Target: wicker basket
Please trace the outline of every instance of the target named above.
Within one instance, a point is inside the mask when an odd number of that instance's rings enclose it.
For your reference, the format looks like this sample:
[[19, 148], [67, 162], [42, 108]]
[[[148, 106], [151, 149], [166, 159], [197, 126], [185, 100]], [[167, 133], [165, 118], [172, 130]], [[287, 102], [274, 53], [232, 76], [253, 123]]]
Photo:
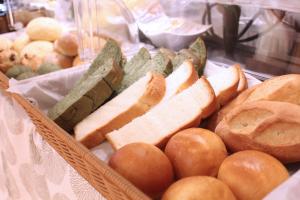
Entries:
[[[40, 111], [32, 105], [20, 95], [12, 93], [6, 93], [12, 96], [26, 111], [37, 128], [38, 132], [64, 159], [84, 178], [99, 192], [106, 198], [110, 200], [149, 200], [150, 198], [140, 191], [125, 179], [119, 175], [102, 161], [95, 156], [85, 147], [79, 143]], [[8, 88], [8, 78], [0, 72], [0, 88], [4, 89]]]
[[9, 88], [8, 87], [8, 80], [7, 76], [0, 72], [0, 88], [5, 89]]

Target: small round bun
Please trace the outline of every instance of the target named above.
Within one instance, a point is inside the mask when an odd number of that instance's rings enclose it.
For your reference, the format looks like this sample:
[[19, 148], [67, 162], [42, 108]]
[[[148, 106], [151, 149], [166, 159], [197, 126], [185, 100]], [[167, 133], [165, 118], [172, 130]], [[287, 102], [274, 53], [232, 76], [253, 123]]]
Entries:
[[34, 41], [25, 46], [21, 52], [21, 63], [26, 66], [30, 66], [33, 70], [36, 70], [43, 62], [45, 57], [49, 54], [54, 51], [53, 43], [45, 41]]
[[184, 178], [174, 183], [167, 189], [162, 198], [162, 200], [235, 200], [235, 197], [231, 191], [228, 186], [219, 180], [213, 177], [203, 176], [196, 176]]
[[173, 181], [173, 171], [172, 166], [168, 158], [164, 154], [161, 150], [153, 145], [142, 143], [133, 143], [125, 146], [120, 149], [114, 153], [109, 162], [110, 166], [124, 177], [148, 195], [152, 197], [156, 197], [162, 193]]
[[0, 51], [6, 50], [11, 48], [12, 46], [12, 41], [9, 39], [3, 36], [0, 36]]
[[45, 56], [44, 63], [49, 63], [57, 65], [63, 68], [67, 68], [72, 67], [73, 61], [72, 57], [66, 56], [61, 54], [57, 52], [51, 52], [51, 53]]
[[191, 128], [179, 132], [172, 137], [167, 144], [165, 149], [165, 153], [171, 161], [175, 171], [177, 178], [181, 178], [191, 176], [216, 176], [218, 172], [219, 167], [227, 155], [226, 147], [218, 135], [208, 130], [200, 128]]
[[4, 50], [0, 51], [0, 71], [4, 72], [5, 73], [13, 66], [19, 63], [20, 62], [20, 58], [17, 52], [13, 50], [9, 49]]
[[58, 39], [61, 36], [62, 32], [62, 28], [58, 21], [52, 18], [46, 17], [38, 17], [29, 22], [29, 23], [26, 28], [26, 32], [31, 40], [37, 40], [54, 41]]
[[65, 34], [57, 40], [55, 42], [55, 50], [63, 55], [68, 56], [74, 56], [78, 55], [78, 41], [76, 35], [72, 33], [69, 33]]
[[241, 151], [233, 154], [225, 159], [221, 165], [219, 171], [218, 175], [218, 179], [219, 179], [229, 186], [232, 191], [239, 200], [261, 200], [270, 192], [289, 177], [288, 172], [284, 166], [275, 158], [265, 153], [257, 151], [251, 150]]
[[30, 40], [28, 35], [27, 34], [23, 34], [19, 36], [14, 40], [14, 41], [12, 46], [14, 50], [18, 52], [19, 53], [21, 53], [22, 49], [29, 43], [30, 43]]
[[73, 64], [71, 65], [76, 66], [86, 63], [85, 62], [81, 60], [79, 56], [76, 56], [73, 61]]

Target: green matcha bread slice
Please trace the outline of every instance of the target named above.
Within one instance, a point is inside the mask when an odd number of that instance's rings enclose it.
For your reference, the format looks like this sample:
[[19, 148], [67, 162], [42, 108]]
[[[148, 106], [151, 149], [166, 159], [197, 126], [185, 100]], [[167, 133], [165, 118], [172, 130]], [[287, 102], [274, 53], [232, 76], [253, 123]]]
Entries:
[[75, 86], [69, 93], [48, 112], [48, 116], [64, 129], [69, 132], [72, 131], [73, 127], [87, 116], [94, 111], [107, 100], [110, 98], [114, 91], [119, 85], [123, 77], [123, 71], [118, 64], [113, 61], [113, 59], [109, 59], [109, 60], [95, 70], [95, 71], [85, 78], [85, 80]]

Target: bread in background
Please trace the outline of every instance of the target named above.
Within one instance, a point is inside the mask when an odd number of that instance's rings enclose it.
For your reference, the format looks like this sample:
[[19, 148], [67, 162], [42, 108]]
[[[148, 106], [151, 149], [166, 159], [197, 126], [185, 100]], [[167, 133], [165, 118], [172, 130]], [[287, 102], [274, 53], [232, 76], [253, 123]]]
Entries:
[[53, 51], [46, 55], [43, 61], [45, 63], [49, 63], [57, 65], [61, 67], [62, 68], [68, 68], [73, 66], [73, 58], [68, 56], [66, 56], [57, 52]]
[[7, 50], [11, 48], [12, 46], [12, 41], [6, 37], [2, 36], [0, 36], [0, 51]]
[[39, 40], [48, 41], [52, 42], [56, 40], [61, 36], [62, 32], [63, 31], [61, 26], [58, 21], [52, 18], [46, 17], [39, 17], [34, 19], [29, 22], [26, 28], [26, 32], [31, 40]]
[[12, 48], [20, 54], [23, 48], [29, 43], [30, 43], [30, 39], [28, 35], [26, 33], [24, 34], [23, 34], [17, 37], [13, 42]]
[[268, 154], [257, 151], [243, 151], [236, 153], [229, 156], [224, 160], [220, 167], [218, 175], [218, 179], [227, 184], [237, 199], [242, 200], [259, 200], [263, 199], [266, 195], [282, 183], [289, 177], [288, 172], [284, 166], [276, 159]]
[[78, 43], [77, 36], [73, 33], [67, 33], [63, 35], [55, 41], [54, 46], [56, 51], [63, 55], [73, 57], [78, 55]]
[[33, 41], [26, 45], [21, 52], [21, 63], [26, 66], [30, 66], [33, 70], [37, 70], [39, 66], [43, 63], [45, 57], [49, 54], [54, 51], [53, 43], [46, 41]]
[[19, 63], [20, 62], [20, 58], [18, 53], [15, 51], [11, 49], [8, 49], [0, 51], [0, 72], [1, 70], [4, 74], [5, 73], [13, 66]]

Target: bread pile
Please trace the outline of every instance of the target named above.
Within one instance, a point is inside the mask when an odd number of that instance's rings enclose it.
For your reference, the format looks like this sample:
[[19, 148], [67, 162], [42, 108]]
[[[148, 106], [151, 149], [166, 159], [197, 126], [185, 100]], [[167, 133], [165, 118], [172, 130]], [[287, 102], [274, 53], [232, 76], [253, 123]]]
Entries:
[[[299, 105], [300, 75], [288, 75], [272, 79], [249, 89], [245, 75], [241, 68], [237, 65], [224, 69], [221, 73], [206, 77], [201, 74], [206, 56], [202, 40], [198, 39], [187, 49], [175, 52], [165, 49], [160, 50], [152, 58], [147, 50], [143, 48], [130, 60], [126, 61], [117, 42], [113, 40], [108, 41], [90, 67], [69, 93], [48, 112], [48, 116], [88, 148], [95, 147], [107, 139], [115, 151], [109, 162], [111, 167], [152, 198], [160, 198], [164, 200], [189, 199], [226, 199], [260, 200], [289, 177], [287, 170], [281, 162], [290, 162], [299, 161], [298, 138], [299, 115], [300, 111]], [[204, 120], [213, 131], [199, 128]], [[228, 150], [234, 154], [228, 156]]]
[[[10, 39], [3, 37], [0, 38], [0, 70], [10, 78], [14, 78], [20, 80], [62, 69], [83, 64], [78, 55], [78, 46], [79, 46], [75, 32], [65, 32], [61, 24], [53, 18], [43, 17], [38, 17], [29, 22], [24, 33], [16, 38], [12, 42]], [[104, 44], [107, 40], [103, 39], [102, 44]]]

